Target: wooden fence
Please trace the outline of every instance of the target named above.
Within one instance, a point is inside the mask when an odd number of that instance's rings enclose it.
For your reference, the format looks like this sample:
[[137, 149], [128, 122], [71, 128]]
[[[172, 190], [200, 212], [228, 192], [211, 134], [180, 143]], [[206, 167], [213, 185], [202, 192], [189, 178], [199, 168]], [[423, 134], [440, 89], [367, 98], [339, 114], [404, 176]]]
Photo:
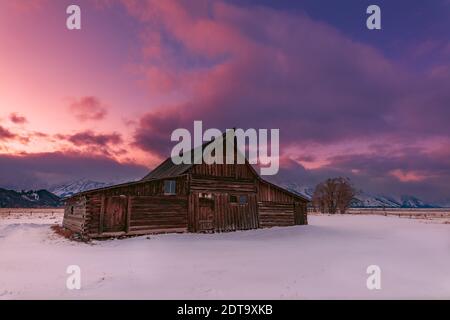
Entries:
[[[346, 214], [363, 215], [376, 215], [393, 216], [413, 218], [450, 218], [450, 208], [351, 208], [347, 210]], [[311, 214], [317, 213], [311, 208], [307, 211]]]
[[391, 216], [405, 217], [414, 218], [450, 218], [450, 208], [352, 208], [348, 210], [349, 214], [378, 215]]
[[21, 216], [40, 216], [45, 215], [56, 216], [63, 215], [64, 213], [64, 209], [62, 208], [0, 208], [0, 217]]

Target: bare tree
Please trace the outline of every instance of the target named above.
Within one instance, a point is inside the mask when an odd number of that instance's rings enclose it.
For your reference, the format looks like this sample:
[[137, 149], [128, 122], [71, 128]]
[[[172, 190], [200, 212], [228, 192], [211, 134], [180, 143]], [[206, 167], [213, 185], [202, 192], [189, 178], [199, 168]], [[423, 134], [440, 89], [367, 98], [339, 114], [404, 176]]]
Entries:
[[348, 209], [355, 194], [355, 191], [351, 184], [348, 178], [337, 177], [339, 178], [330, 178], [323, 182], [317, 185], [314, 192], [312, 201], [314, 206], [315, 210], [324, 213], [329, 213], [334, 214], [338, 212], [343, 213]]

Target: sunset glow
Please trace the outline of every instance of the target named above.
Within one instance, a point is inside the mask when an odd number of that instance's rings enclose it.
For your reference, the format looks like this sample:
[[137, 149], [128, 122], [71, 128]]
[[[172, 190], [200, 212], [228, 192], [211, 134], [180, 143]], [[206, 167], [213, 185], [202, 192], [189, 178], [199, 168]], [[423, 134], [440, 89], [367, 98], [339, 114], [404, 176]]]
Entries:
[[[171, 153], [170, 133], [177, 128], [192, 128], [194, 120], [202, 120], [205, 126], [217, 128], [280, 128], [281, 171], [275, 180], [291, 180], [310, 187], [328, 176], [349, 176], [358, 187], [374, 192], [413, 193], [431, 200], [450, 198], [450, 76], [449, 1], [437, 1], [419, 8], [416, 1], [409, 2], [409, 16], [386, 16], [383, 30], [375, 34], [365, 29], [365, 23], [356, 13], [352, 21], [333, 5], [323, 8], [308, 0], [295, 5], [248, 1], [180, 1], [84, 0], [76, 1], [82, 9], [83, 27], [78, 31], [67, 30], [65, 9], [72, 1], [14, 1], [0, 0], [0, 185], [7, 188], [44, 187], [76, 178], [87, 177], [98, 180], [130, 180], [140, 178]], [[387, 11], [402, 5], [380, 0]], [[364, 14], [364, 3], [354, 6]], [[412, 36], [403, 36], [401, 31], [409, 29]]]

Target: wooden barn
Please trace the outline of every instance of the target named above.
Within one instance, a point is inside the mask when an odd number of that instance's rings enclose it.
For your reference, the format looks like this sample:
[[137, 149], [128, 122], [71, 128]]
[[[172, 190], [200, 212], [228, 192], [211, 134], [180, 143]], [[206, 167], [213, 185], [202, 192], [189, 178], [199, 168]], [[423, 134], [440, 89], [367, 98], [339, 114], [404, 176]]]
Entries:
[[63, 226], [79, 234], [85, 238], [91, 238], [173, 232], [224, 232], [280, 226], [287, 226], [307, 224], [307, 207], [308, 199], [262, 179], [247, 161], [243, 164], [185, 164], [175, 165], [170, 157], [139, 181], [84, 192], [74, 195], [66, 201]]

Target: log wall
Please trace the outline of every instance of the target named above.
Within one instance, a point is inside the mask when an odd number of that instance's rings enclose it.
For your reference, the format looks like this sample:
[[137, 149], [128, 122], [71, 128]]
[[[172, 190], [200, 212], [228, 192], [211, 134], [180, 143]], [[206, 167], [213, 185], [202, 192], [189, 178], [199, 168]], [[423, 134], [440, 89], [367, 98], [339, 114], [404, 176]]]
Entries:
[[189, 185], [191, 193], [194, 192], [213, 192], [230, 193], [234, 192], [241, 193], [256, 193], [256, 185], [254, 180], [244, 180], [211, 178], [207, 177], [194, 177], [190, 181], [190, 185]]
[[80, 198], [75, 198], [68, 201], [65, 207], [64, 211], [63, 226], [68, 229], [81, 234], [84, 233], [87, 227], [86, 222], [86, 205], [87, 199], [84, 197], [78, 197]]
[[131, 209], [130, 207], [131, 213], [129, 225], [129, 232], [144, 232], [148, 231], [149, 233], [156, 232], [187, 231], [188, 222], [187, 221], [187, 196], [135, 196], [129, 198]]
[[258, 184], [258, 201], [265, 202], [288, 203], [294, 204], [294, 200], [293, 196], [288, 193], [283, 191], [276, 187], [268, 183], [262, 182], [260, 181]]
[[306, 201], [298, 199], [289, 193], [278, 187], [264, 181], [259, 181], [258, 186], [258, 194], [257, 198], [258, 204], [259, 227], [287, 226], [308, 224], [307, 223]]
[[256, 194], [248, 194], [248, 204], [230, 203], [228, 194], [217, 194], [215, 202], [215, 231], [220, 232], [226, 232], [238, 230], [246, 230], [258, 228], [259, 222], [256, 203]]
[[233, 194], [244, 194], [247, 196], [247, 204], [231, 203], [229, 202], [230, 193], [224, 193], [212, 192], [212, 198], [214, 202], [214, 210], [211, 230], [203, 230], [202, 226], [199, 224], [200, 218], [200, 196], [198, 192], [194, 192], [189, 196], [188, 219], [188, 230], [191, 232], [202, 232], [206, 231], [225, 232], [254, 229], [258, 228], [259, 222], [255, 193], [246, 193], [248, 194], [236, 192], [236, 188]]
[[199, 176], [218, 177], [240, 179], [254, 179], [255, 176], [248, 164], [200, 164], [192, 167], [190, 173], [195, 176], [197, 175]]
[[294, 208], [293, 204], [284, 203], [266, 202], [258, 202], [259, 223], [259, 227], [263, 228], [267, 227], [282, 226], [291, 226], [295, 224], [294, 217]]
[[[164, 179], [144, 181], [110, 187], [83, 193], [68, 200], [66, 206], [63, 225], [74, 231], [90, 237], [111, 236], [110, 232], [105, 232], [105, 210], [112, 197], [124, 197], [125, 225], [120, 224], [118, 229], [124, 230], [116, 233], [129, 235], [165, 232], [224, 232], [278, 226], [291, 226], [297, 224], [307, 224], [306, 201], [278, 187], [257, 178], [247, 165], [196, 165], [185, 175], [166, 180], [176, 180], [176, 195], [164, 195]], [[243, 204], [230, 202], [230, 195], [247, 195], [247, 203]], [[107, 224], [109, 229], [116, 231], [116, 225], [111, 227]], [[209, 197], [208, 201], [199, 198]]]
[[[188, 182], [187, 176], [182, 176], [168, 180], [176, 180], [176, 195], [164, 195], [164, 180], [147, 181], [143, 182], [117, 186], [96, 191], [83, 193], [82, 195], [69, 199], [66, 204], [65, 214], [63, 224], [68, 229], [90, 237], [95, 237], [102, 236], [104, 223], [103, 220], [107, 199], [112, 197], [123, 196], [127, 197], [128, 212], [127, 213], [127, 224], [123, 231], [116, 234], [139, 234], [163, 232], [178, 232], [187, 231], [187, 204]], [[71, 211], [74, 204], [78, 205], [75, 210], [76, 215], [68, 215]]]

